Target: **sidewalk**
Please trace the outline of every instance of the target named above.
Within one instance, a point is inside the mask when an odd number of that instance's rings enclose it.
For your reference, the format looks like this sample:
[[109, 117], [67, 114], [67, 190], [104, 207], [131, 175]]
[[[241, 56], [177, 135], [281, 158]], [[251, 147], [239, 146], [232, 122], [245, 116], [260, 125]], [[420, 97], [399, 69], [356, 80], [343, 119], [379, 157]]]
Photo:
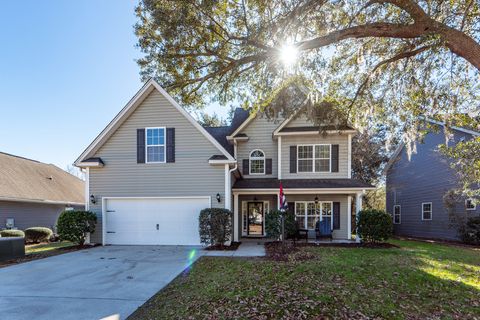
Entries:
[[234, 251], [209, 251], [203, 250], [203, 256], [213, 256], [234, 257], [261, 257], [265, 256], [265, 248], [263, 243], [253, 242], [242, 242], [238, 249]]

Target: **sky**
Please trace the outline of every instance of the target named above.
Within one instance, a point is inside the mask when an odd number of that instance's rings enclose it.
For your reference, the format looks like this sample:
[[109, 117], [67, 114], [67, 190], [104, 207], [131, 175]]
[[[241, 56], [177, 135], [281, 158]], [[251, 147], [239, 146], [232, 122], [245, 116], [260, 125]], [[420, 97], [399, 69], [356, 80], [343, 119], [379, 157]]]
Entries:
[[[136, 20], [133, 9], [138, 1], [124, 0], [88, 0], [76, 1], [54, 0], [24, 0], [20, 1], [2, 1], [0, 15], [0, 151], [54, 164], [64, 169], [74, 161], [142, 86], [136, 61], [142, 54], [135, 46], [136, 38], [132, 30]], [[206, 109], [208, 113], [216, 113], [223, 117], [227, 115], [227, 109], [214, 105]]]

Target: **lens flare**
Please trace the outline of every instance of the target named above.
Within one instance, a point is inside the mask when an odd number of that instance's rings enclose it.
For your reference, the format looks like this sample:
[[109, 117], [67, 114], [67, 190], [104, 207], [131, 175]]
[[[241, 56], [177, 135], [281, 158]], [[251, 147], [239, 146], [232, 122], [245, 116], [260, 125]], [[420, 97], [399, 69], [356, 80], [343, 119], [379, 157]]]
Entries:
[[280, 50], [280, 59], [284, 65], [289, 66], [293, 65], [297, 60], [298, 58], [299, 52], [297, 47], [293, 45], [284, 45]]

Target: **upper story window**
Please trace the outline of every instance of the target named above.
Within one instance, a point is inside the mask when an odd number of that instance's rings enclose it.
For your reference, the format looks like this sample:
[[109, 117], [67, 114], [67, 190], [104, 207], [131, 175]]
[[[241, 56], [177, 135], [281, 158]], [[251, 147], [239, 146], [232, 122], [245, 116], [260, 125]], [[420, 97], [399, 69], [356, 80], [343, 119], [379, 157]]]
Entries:
[[428, 203], [422, 203], [422, 220], [432, 220], [432, 203], [430, 202], [426, 202]]
[[400, 224], [401, 222], [401, 206], [399, 205], [394, 205], [393, 216], [393, 223], [396, 224]]
[[467, 199], [466, 198], [465, 203], [466, 210], [476, 210], [476, 203], [472, 200], [474, 199]]
[[165, 162], [165, 127], [158, 127], [156, 128], [146, 128], [146, 163], [161, 163]]
[[249, 160], [250, 164], [250, 170], [249, 174], [265, 174], [265, 155], [263, 151], [256, 149], [258, 150], [253, 150], [250, 154]]
[[297, 151], [298, 152], [297, 159], [297, 172], [331, 172], [331, 145], [321, 145], [302, 145], [298, 146]]

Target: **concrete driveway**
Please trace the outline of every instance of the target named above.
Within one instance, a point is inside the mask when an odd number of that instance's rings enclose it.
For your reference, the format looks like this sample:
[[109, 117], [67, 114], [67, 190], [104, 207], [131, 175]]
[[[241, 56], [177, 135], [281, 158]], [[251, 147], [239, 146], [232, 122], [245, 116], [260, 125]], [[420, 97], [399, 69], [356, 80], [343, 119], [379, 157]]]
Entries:
[[29, 262], [0, 269], [0, 319], [99, 319], [110, 316], [114, 319], [124, 319], [158, 291], [172, 280], [199, 257], [202, 253], [199, 248], [176, 246], [114, 246], [110, 247], [99, 247]]

